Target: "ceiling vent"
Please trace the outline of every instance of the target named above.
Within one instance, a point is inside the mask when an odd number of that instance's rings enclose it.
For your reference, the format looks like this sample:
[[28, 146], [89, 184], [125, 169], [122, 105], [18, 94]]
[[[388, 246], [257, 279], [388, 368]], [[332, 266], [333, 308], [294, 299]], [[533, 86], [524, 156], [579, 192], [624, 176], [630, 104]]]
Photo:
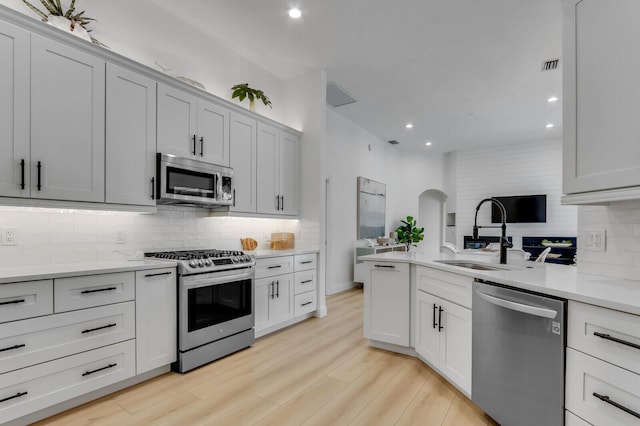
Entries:
[[391, 140], [387, 142], [390, 144], [393, 145], [397, 145], [400, 143], [396, 140]]
[[556, 59], [551, 59], [543, 61], [541, 69], [542, 72], [548, 71], [552, 71], [557, 69], [560, 63], [560, 58], [554, 58]]
[[328, 82], [326, 89], [326, 102], [334, 107], [338, 107], [356, 102], [356, 101], [345, 89], [333, 82]]

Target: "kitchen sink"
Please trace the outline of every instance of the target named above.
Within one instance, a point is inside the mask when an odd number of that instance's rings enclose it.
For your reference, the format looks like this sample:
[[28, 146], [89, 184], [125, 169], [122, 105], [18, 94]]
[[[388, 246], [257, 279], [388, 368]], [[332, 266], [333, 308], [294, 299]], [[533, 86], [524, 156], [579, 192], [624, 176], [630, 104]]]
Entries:
[[489, 271], [509, 270], [511, 268], [503, 267], [499, 267], [480, 262], [477, 262], [465, 260], [435, 260], [435, 262], [439, 263], [471, 269]]

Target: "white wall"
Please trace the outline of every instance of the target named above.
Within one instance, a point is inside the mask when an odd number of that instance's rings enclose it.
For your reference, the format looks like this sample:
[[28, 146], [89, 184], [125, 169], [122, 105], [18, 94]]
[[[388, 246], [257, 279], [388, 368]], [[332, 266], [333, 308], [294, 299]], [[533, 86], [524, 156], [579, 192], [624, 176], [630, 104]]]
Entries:
[[[514, 247], [522, 247], [522, 236], [565, 236], [569, 237], [577, 235], [577, 208], [573, 206], [560, 206], [560, 199], [562, 192], [562, 140], [500, 146], [473, 150], [458, 151], [456, 157], [456, 244], [462, 248], [464, 234], [471, 236], [476, 206], [482, 199], [493, 196], [502, 196], [547, 194], [547, 223], [507, 224], [507, 235], [513, 236]], [[481, 209], [478, 215], [478, 225], [490, 224], [490, 207], [487, 203]], [[500, 229], [483, 229], [479, 235], [500, 235]]]
[[[386, 235], [400, 225], [399, 221], [409, 215], [418, 217], [419, 195], [427, 189], [443, 189], [443, 155], [435, 153], [404, 153], [345, 118], [333, 109], [327, 108], [327, 189], [329, 194], [327, 200], [328, 221], [327, 240], [327, 293], [333, 293], [353, 286], [353, 247], [363, 244], [357, 240], [357, 177], [361, 176], [385, 183], [387, 192]], [[427, 226], [425, 233], [432, 232]]]

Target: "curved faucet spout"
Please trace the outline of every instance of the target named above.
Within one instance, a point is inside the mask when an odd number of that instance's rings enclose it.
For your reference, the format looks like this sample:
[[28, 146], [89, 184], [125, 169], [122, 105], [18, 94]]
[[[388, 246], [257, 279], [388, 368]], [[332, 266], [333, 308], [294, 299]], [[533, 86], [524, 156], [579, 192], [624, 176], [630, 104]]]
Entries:
[[478, 212], [481, 206], [486, 202], [490, 202], [496, 205], [499, 209], [501, 213], [501, 231], [500, 250], [500, 264], [507, 264], [507, 248], [513, 246], [509, 242], [506, 237], [506, 210], [503, 204], [498, 200], [494, 198], [485, 198], [477, 205], [475, 214], [473, 230], [473, 238], [474, 240], [478, 239], [478, 232], [479, 228], [483, 228], [498, 227], [496, 226], [477, 226], [477, 218]]

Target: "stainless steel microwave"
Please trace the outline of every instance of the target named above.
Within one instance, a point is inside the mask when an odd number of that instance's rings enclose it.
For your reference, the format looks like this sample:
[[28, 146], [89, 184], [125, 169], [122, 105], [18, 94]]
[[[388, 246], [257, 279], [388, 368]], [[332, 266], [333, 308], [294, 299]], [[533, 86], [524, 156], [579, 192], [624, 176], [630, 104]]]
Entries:
[[233, 201], [232, 183], [233, 169], [200, 161], [158, 153], [157, 158], [157, 178], [156, 195], [158, 204], [176, 204], [197, 206], [202, 207], [232, 205]]

